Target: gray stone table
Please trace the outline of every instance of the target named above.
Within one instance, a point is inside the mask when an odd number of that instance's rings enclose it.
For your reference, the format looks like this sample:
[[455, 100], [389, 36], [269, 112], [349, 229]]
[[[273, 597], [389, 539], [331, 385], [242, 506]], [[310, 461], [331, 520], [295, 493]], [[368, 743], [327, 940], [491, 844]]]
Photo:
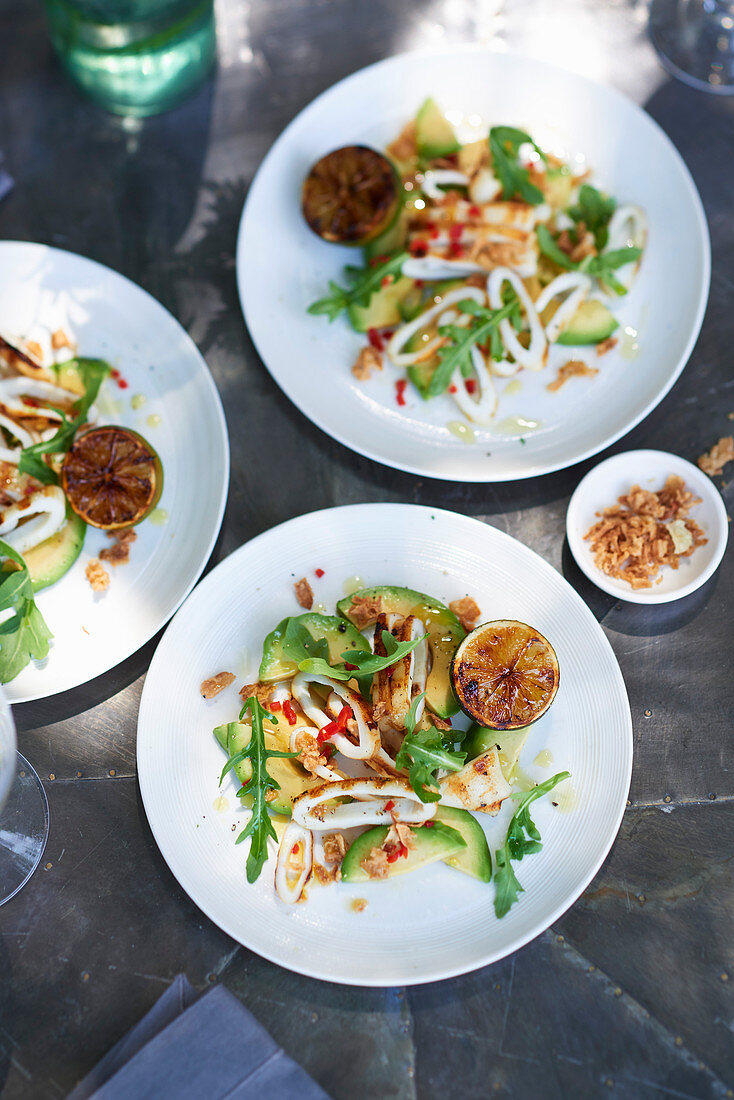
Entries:
[[51, 54], [37, 0], [0, 0], [0, 146], [18, 187], [0, 206], [0, 238], [37, 240], [89, 255], [141, 283], [183, 322], [208, 360], [229, 417], [233, 460], [230, 498], [215, 562], [252, 536], [300, 512], [346, 503], [389, 499], [443, 506], [489, 521], [532, 547], [564, 574], [588, 602], [612, 643], [628, 685], [635, 732], [635, 764], [629, 805], [613, 852], [584, 896], [547, 932], [512, 958], [468, 976], [426, 987], [378, 991], [338, 987], [289, 974], [233, 943], [196, 909], [167, 870], [148, 829], [134, 774], [138, 701], [153, 642], [111, 673], [67, 695], [16, 708], [22, 748], [45, 779], [51, 810], [51, 835], [42, 868], [17, 898], [0, 910], [0, 1091], [4, 1100], [62, 1096], [151, 1005], [179, 970], [199, 988], [222, 981], [335, 1098], [488, 1097], [717, 1097], [734, 1095], [732, 915], [731, 623], [734, 570], [731, 554], [705, 588], [678, 604], [646, 609], [617, 603], [589, 585], [572, 563], [564, 538], [565, 504], [589, 462], [555, 475], [509, 485], [453, 485], [391, 472], [348, 451], [315, 429], [276, 388], [247, 338], [236, 294], [233, 254], [238, 220], [249, 183], [277, 133], [315, 95], [354, 69], [402, 50], [455, 41], [490, 42], [545, 58], [617, 86], [646, 108], [679, 147], [701, 192], [713, 236], [713, 284], [702, 333], [685, 373], [659, 407], [613, 449], [654, 446], [694, 459], [732, 427], [726, 415], [734, 410], [732, 363], [734, 266], [734, 103], [691, 91], [667, 78], [646, 39], [646, 5], [632, 0], [509, 0], [500, 12], [490, 0], [221, 0], [219, 7], [220, 66], [213, 80], [181, 109], [139, 125], [112, 118], [84, 100], [65, 82]]

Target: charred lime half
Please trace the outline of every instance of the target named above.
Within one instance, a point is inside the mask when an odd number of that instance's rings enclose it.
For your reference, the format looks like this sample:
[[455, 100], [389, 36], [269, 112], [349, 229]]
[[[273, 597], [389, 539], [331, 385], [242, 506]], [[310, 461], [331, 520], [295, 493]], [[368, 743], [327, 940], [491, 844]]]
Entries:
[[109, 530], [132, 526], [144, 519], [156, 505], [162, 491], [163, 471], [158, 455], [142, 436], [131, 430], [116, 426], [103, 426], [86, 431], [78, 437], [64, 459], [61, 474], [62, 486], [72, 509], [89, 525]]
[[329, 242], [360, 246], [368, 243], [380, 235], [392, 224], [400, 208], [401, 185], [393, 165], [385, 156], [366, 146], [354, 145], [336, 149], [319, 160], [311, 169], [303, 184], [302, 195], [302, 210], [309, 227], [320, 237]]
[[527, 624], [512, 620], [499, 620], [480, 625], [464, 639], [456, 651], [452, 665], [452, 679], [454, 690], [463, 710], [481, 726], [500, 730], [520, 728], [537, 720], [551, 705], [559, 686], [559, 665], [554, 649], [545, 637]]

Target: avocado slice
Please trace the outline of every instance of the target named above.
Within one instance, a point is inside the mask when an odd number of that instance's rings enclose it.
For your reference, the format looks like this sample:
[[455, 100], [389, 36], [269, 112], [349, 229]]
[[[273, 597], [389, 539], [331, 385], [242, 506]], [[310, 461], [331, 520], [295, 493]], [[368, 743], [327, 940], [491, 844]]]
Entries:
[[618, 328], [619, 323], [605, 304], [596, 299], [590, 299], [582, 303], [557, 340], [558, 344], [568, 346], [589, 345], [598, 343], [608, 338]]
[[[465, 636], [465, 632], [454, 614], [444, 604], [430, 596], [408, 588], [393, 586], [375, 586], [360, 590], [344, 598], [337, 603], [337, 610], [340, 615], [353, 622], [350, 611], [354, 599], [379, 599], [381, 611], [386, 614], [413, 615], [421, 620], [426, 628], [432, 663], [426, 686], [426, 705], [440, 717], [447, 718], [456, 713], [459, 707], [452, 688], [450, 671], [453, 654]], [[376, 617], [364, 625], [370, 625]]]
[[423, 102], [416, 115], [416, 141], [419, 152], [423, 158], [431, 159], [450, 155], [458, 151], [460, 145], [456, 138], [453, 126], [444, 115], [433, 98], [430, 97]]
[[65, 522], [56, 533], [24, 554], [24, 559], [28, 568], [35, 592], [58, 581], [72, 566], [82, 550], [87, 529], [85, 522], [67, 506], [67, 517]]
[[329, 647], [329, 659], [332, 664], [342, 663], [342, 653], [349, 649], [365, 649], [365, 640], [356, 628], [342, 617], [328, 616], [313, 612], [308, 612], [303, 615], [285, 618], [265, 639], [259, 673], [259, 681], [270, 683], [293, 677], [298, 671], [298, 664], [288, 658], [283, 651], [283, 643], [290, 618], [307, 629], [315, 641], [325, 638]]
[[353, 328], [358, 332], [365, 333], [372, 329], [379, 329], [391, 327], [400, 323], [402, 319], [400, 304], [415, 287], [415, 281], [406, 277], [400, 277], [372, 293], [368, 305], [364, 306], [352, 304], [348, 307], [348, 315]]
[[[279, 785], [280, 789], [275, 792], [276, 798], [267, 804], [271, 810], [287, 816], [291, 816], [293, 800], [305, 791], [322, 783], [322, 779], [305, 771], [294, 758], [276, 758], [267, 759], [267, 768], [270, 775]], [[249, 742], [251, 735], [251, 727], [247, 723], [233, 722], [215, 728], [213, 732], [218, 742], [230, 756], [242, 750]], [[288, 750], [288, 741], [274, 733], [265, 730], [265, 748], [276, 750]], [[249, 760], [243, 760], [234, 766], [235, 773], [243, 785], [249, 781], [252, 775], [252, 767]]]
[[486, 837], [480, 824], [472, 814], [466, 810], [439, 805], [435, 820], [459, 832], [466, 842], [466, 847], [444, 859], [447, 864], [474, 877], [483, 882], [489, 882], [492, 875], [492, 865], [490, 852]]
[[[466, 849], [466, 841], [455, 829], [438, 822], [427, 828], [425, 826], [415, 829], [412, 834], [415, 846], [409, 850], [407, 856], [400, 857], [388, 866], [388, 877], [393, 877], [445, 859]], [[342, 881], [353, 882], [361, 882], [368, 881], [370, 877], [362, 867], [361, 862], [368, 857], [372, 848], [382, 846], [390, 827], [376, 826], [369, 829], [356, 838], [348, 849], [341, 866]]]
[[498, 747], [500, 765], [505, 779], [510, 782], [521, 752], [528, 738], [532, 725], [509, 730], [493, 730], [473, 724], [462, 743], [461, 747], [467, 754], [467, 759], [471, 760], [495, 746]]
[[363, 249], [365, 259], [369, 260], [391, 254], [402, 248], [406, 240], [408, 232], [408, 225], [405, 217], [398, 216], [394, 223], [381, 234], [365, 245]]

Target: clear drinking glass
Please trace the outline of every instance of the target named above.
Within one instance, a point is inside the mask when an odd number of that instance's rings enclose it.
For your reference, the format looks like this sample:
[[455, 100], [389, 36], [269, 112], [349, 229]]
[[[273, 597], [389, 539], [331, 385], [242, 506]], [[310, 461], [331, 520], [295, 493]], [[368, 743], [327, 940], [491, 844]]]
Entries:
[[696, 88], [717, 94], [734, 94], [734, 0], [651, 0], [649, 30], [652, 41], [668, 71], [681, 80]]
[[37, 867], [43, 855], [49, 831], [49, 816], [46, 795], [37, 773], [17, 749], [15, 727], [10, 707], [4, 695], [0, 689], [0, 906], [12, 898], [26, 883]]
[[102, 106], [115, 113], [140, 117], [162, 112], [176, 105], [198, 87], [212, 67], [216, 50], [213, 0], [45, 0], [51, 40], [67, 73], [78, 86]]

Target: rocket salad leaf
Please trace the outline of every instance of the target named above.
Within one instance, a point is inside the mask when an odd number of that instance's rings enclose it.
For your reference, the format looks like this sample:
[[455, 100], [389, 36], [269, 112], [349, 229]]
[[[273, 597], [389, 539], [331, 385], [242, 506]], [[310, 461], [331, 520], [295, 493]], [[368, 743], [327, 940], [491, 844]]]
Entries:
[[534, 854], [542, 849], [540, 833], [530, 817], [529, 808], [532, 802], [550, 792], [557, 784], [570, 777], [569, 771], [563, 771], [526, 792], [514, 792], [510, 797], [517, 799], [519, 803], [510, 822], [504, 847], [495, 852], [495, 893], [494, 906], [497, 917], [501, 918], [506, 914], [524, 889], [517, 878], [511, 865], [512, 860], [519, 861], [526, 855]]
[[399, 276], [402, 265], [409, 257], [408, 252], [402, 251], [387, 258], [383, 263], [361, 269], [351, 266], [345, 267], [345, 274], [351, 285], [345, 288], [332, 281], [328, 284], [330, 293], [309, 306], [307, 312], [313, 315], [325, 315], [332, 321], [351, 305], [366, 307], [373, 293], [378, 290], [387, 276]]
[[53, 636], [35, 602], [33, 587], [28, 568], [23, 558], [6, 541], [0, 540], [0, 558], [12, 560], [21, 569], [0, 575], [0, 613], [9, 611], [13, 612], [0, 623], [0, 683], [9, 683], [33, 659], [44, 659], [49, 651], [49, 642]]
[[518, 164], [518, 153], [521, 145], [530, 144], [544, 161], [546, 156], [527, 133], [512, 127], [498, 126], [491, 129], [489, 135], [489, 143], [493, 170], [502, 186], [502, 199], [509, 200], [517, 198], [532, 205], [540, 205], [544, 200], [543, 192], [530, 181], [528, 168]]
[[226, 775], [238, 764], [249, 759], [252, 771], [251, 777], [238, 792], [238, 796], [251, 795], [253, 800], [251, 816], [245, 828], [237, 838], [237, 845], [250, 837], [250, 848], [246, 865], [247, 881], [252, 883], [258, 878], [268, 857], [267, 843], [269, 838], [278, 839], [270, 817], [266, 797], [269, 791], [276, 791], [280, 789], [278, 782], [267, 771], [267, 760], [276, 757], [294, 757], [297, 753], [266, 749], [263, 720], [266, 718], [277, 725], [277, 719], [266, 711], [255, 696], [251, 696], [246, 701], [240, 713], [240, 722], [249, 709], [251, 716], [251, 734], [249, 742], [243, 750], [230, 756], [221, 773], [220, 785]]
[[466, 752], [449, 751], [445, 748], [439, 731], [432, 727], [415, 731], [417, 709], [425, 694], [424, 691], [413, 700], [405, 720], [406, 734], [396, 758], [396, 766], [400, 769], [407, 769], [409, 781], [413, 789], [423, 802], [437, 802], [440, 798], [440, 792], [438, 788], [437, 771], [442, 769], [454, 772], [461, 770], [466, 758]]

